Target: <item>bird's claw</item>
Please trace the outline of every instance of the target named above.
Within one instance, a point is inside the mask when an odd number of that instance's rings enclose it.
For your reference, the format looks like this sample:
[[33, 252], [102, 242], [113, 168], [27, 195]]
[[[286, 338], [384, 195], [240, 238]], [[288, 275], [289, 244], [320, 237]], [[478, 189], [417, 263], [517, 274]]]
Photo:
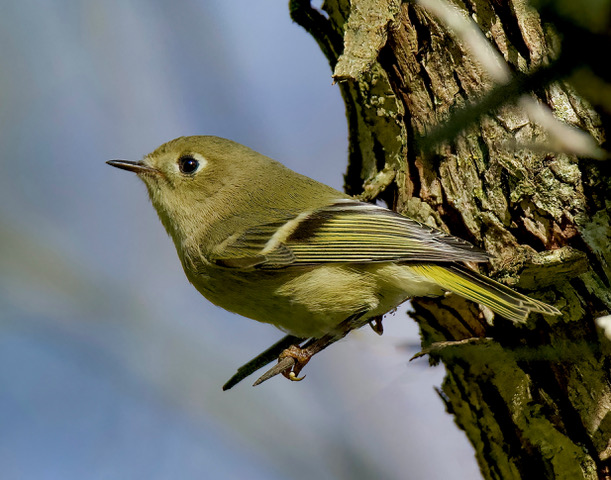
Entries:
[[303, 381], [301, 380], [305, 379], [306, 375], [299, 377], [292, 371], [291, 370], [288, 374], [288, 377], [286, 374], [285, 377], [292, 381]]
[[[256, 386], [281, 373], [290, 380], [295, 381], [301, 381], [305, 377], [298, 377], [299, 373], [314, 355], [346, 336], [352, 330], [360, 327], [367, 322], [360, 320], [364, 313], [359, 313], [350, 317], [343, 322], [333, 331], [319, 338], [312, 338], [305, 343], [303, 347], [299, 347], [298, 344], [293, 344], [281, 352], [278, 358], [278, 363], [255, 381], [253, 386]], [[232, 386], [239, 381], [232, 378], [226, 385]], [[289, 339], [300, 340], [300, 338], [288, 336], [282, 341]], [[239, 371], [237, 377], [241, 375]]]
[[311, 351], [307, 348], [301, 348], [297, 345], [291, 345], [280, 353], [277, 364], [257, 379], [253, 385], [254, 387], [273, 377], [280, 374], [292, 381], [302, 381], [306, 376], [298, 377], [300, 371], [317, 351], [318, 350]]
[[284, 370], [282, 374], [284, 377], [292, 381], [300, 381], [304, 379], [305, 375], [301, 377], [298, 376], [300, 372], [310, 360], [313, 355], [307, 348], [301, 348], [296, 345], [292, 345], [283, 351], [279, 356], [279, 363], [285, 358], [292, 358], [294, 362], [293, 366]]

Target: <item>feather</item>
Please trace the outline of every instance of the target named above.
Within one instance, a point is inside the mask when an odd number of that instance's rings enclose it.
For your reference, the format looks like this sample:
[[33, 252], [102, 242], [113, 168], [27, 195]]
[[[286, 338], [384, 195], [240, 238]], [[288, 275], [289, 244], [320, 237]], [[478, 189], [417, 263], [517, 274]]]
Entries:
[[488, 307], [498, 314], [516, 322], [525, 322], [530, 311], [553, 315], [560, 315], [560, 311], [556, 308], [517, 292], [497, 282], [459, 264], [452, 264], [443, 266], [433, 265], [410, 265], [411, 270], [433, 281], [443, 288], [470, 300]]
[[[296, 217], [251, 228], [238, 237], [233, 243], [224, 246], [223, 251], [217, 253], [216, 263], [227, 266], [236, 265], [253, 265], [259, 268], [281, 268], [291, 266], [330, 263], [411, 262], [424, 262], [443, 263], [460, 261], [483, 262], [488, 260], [487, 254], [468, 242], [422, 224], [384, 208], [350, 199], [345, 199]], [[235, 261], [243, 256], [253, 260]]]

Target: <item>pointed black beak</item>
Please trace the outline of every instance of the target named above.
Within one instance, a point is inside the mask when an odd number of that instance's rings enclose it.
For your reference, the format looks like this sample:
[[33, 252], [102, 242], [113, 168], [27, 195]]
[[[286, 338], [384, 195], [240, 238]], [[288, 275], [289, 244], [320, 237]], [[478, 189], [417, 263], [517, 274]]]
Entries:
[[149, 174], [159, 175], [160, 171], [152, 167], [146, 165], [141, 162], [137, 162], [124, 160], [110, 160], [106, 162], [106, 163], [112, 166], [139, 174]]

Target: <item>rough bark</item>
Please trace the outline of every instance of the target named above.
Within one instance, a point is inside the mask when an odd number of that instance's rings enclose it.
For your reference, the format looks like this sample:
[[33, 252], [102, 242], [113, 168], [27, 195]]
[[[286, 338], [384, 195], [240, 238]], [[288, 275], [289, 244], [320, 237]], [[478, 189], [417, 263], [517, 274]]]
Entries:
[[[433, 349], [430, 358], [444, 363], [448, 374], [439, 393], [461, 429], [469, 436], [484, 478], [611, 478], [611, 407], [610, 342], [596, 326], [595, 319], [611, 311], [611, 229], [610, 225], [611, 183], [606, 162], [578, 157], [552, 144], [549, 131], [529, 118], [516, 95], [525, 84], [534, 88], [529, 97], [550, 107], [556, 117], [585, 131], [604, 148], [608, 116], [603, 107], [602, 116], [580, 96], [566, 78], [581, 63], [580, 76], [573, 77], [586, 91], [598, 67], [582, 70], [589, 57], [583, 53], [583, 43], [609, 26], [603, 22], [588, 31], [558, 16], [554, 24], [543, 22], [539, 13], [521, 0], [453, 0], [456, 11], [473, 20], [509, 66], [513, 75], [527, 79], [507, 95], [510, 103], [492, 102], [494, 108], [465, 118], [476, 119], [453, 128], [458, 131], [425, 148], [425, 137], [486, 97], [496, 83], [469, 44], [421, 5], [390, 0], [325, 0], [324, 13], [312, 8], [308, 1], [290, 1], [292, 18], [314, 36], [329, 60], [346, 104], [350, 145], [346, 190], [369, 200], [379, 197], [399, 212], [452, 233], [485, 248], [495, 259], [480, 270], [501, 282], [558, 307], [563, 315], [557, 318], [532, 315], [527, 325], [514, 325], [454, 295], [440, 300], [414, 299], [412, 316], [419, 324], [424, 348], [439, 342], [481, 337], [481, 341]], [[566, 41], [569, 29], [581, 32], [579, 46]], [[538, 71], [550, 74], [542, 80], [529, 74]], [[566, 27], [564, 43], [557, 30]], [[550, 83], [553, 74], [565, 76]], [[569, 55], [571, 49], [584, 58]]]

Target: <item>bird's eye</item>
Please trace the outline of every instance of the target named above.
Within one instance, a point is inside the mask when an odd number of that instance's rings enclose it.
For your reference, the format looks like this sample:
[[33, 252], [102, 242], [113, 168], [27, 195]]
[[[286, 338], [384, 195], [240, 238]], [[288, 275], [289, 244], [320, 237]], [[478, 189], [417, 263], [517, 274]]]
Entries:
[[197, 170], [199, 166], [199, 162], [193, 156], [189, 155], [184, 155], [178, 159], [178, 164], [180, 172], [184, 174], [193, 174]]

